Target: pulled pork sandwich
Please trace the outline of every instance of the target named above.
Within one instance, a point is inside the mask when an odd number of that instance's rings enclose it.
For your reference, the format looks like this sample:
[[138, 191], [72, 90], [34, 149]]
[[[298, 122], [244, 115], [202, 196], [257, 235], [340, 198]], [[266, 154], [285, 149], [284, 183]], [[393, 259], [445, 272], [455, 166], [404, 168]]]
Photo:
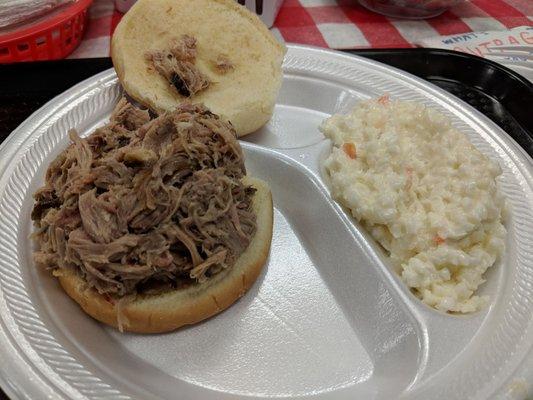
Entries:
[[52, 271], [66, 292], [92, 317], [121, 330], [147, 333], [168, 331], [203, 320], [225, 309], [246, 292], [256, 279], [268, 255], [272, 232], [272, 202], [269, 189], [264, 182], [246, 176], [242, 151], [232, 126], [201, 105], [184, 104], [155, 118], [122, 99], [114, 110], [109, 123], [82, 140], [74, 130], [69, 133], [72, 143], [49, 165], [44, 186], [34, 194], [35, 204], [31, 216], [37, 229], [34, 234], [39, 250], [33, 254], [38, 266]]

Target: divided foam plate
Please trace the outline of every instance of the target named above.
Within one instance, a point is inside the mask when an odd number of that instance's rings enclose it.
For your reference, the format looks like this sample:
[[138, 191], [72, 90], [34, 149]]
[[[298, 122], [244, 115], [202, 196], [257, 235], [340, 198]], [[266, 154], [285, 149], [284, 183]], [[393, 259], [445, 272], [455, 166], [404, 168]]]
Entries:
[[[332, 399], [375, 398], [438, 399], [504, 397], [525, 392], [532, 377], [533, 313], [533, 189], [531, 160], [503, 131], [479, 113], [448, 94], [398, 70], [368, 60], [300, 46], [290, 46], [284, 65], [284, 81], [272, 121], [260, 131], [243, 139], [248, 172], [270, 183], [275, 209], [274, 232], [270, 259], [252, 289], [230, 309], [204, 322], [166, 335], [121, 334], [88, 318], [47, 273], [36, 270], [31, 259], [32, 247], [30, 243], [32, 194], [42, 183], [47, 164], [67, 145], [67, 130], [75, 126], [84, 136], [107, 120], [122, 92], [113, 71], [106, 71], [80, 84], [51, 101], [19, 127], [0, 148], [0, 360], [11, 367], [2, 371], [0, 382], [10, 395], [29, 398], [146, 399], [196, 398], [209, 399], [290, 397]], [[462, 316], [447, 315], [428, 308], [413, 296], [392, 270], [379, 247], [330, 196], [320, 165], [331, 147], [317, 129], [321, 121], [332, 113], [348, 111], [357, 101], [386, 93], [399, 99], [419, 101], [451, 117], [455, 126], [465, 133], [481, 151], [498, 161], [504, 170], [500, 184], [510, 206], [507, 247], [504, 257], [486, 274], [487, 282], [480, 291], [491, 296], [490, 306], [481, 312]]]

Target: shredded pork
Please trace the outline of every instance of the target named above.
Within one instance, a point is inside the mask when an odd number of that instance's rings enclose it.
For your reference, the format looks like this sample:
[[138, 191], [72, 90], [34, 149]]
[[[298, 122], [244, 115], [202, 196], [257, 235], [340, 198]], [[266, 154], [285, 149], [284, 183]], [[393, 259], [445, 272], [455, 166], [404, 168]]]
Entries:
[[248, 245], [256, 230], [256, 217], [251, 207], [254, 189], [243, 184], [241, 180], [245, 173], [242, 151], [231, 125], [210, 112], [202, 105], [181, 104], [176, 110], [151, 119], [147, 111], [140, 110], [123, 99], [118, 103], [109, 123], [85, 139], [80, 138], [74, 130], [70, 132], [71, 144], [52, 162], [47, 171], [45, 185], [36, 192], [32, 217], [36, 226], [35, 239], [40, 249], [34, 254], [35, 264], [48, 269], [68, 269], [76, 271], [88, 284], [102, 294], [120, 299], [141, 293], [153, 293], [204, 281], [221, 271], [232, 266]]
[[206, 89], [210, 84], [210, 80], [196, 67], [195, 63], [197, 54], [196, 45], [196, 39], [187, 35], [183, 35], [179, 40], [175, 40], [169, 49], [159, 50], [147, 52], [145, 57], [153, 66], [177, 91], [182, 96], [189, 97], [202, 90]]

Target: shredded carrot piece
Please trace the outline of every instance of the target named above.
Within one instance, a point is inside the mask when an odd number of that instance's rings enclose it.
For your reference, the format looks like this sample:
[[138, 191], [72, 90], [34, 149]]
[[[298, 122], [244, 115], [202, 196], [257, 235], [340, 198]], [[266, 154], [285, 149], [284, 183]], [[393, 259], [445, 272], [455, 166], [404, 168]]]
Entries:
[[342, 147], [344, 152], [352, 159], [355, 159], [357, 155], [356, 150], [355, 144], [351, 143], [344, 143]]
[[382, 105], [388, 105], [390, 101], [390, 97], [389, 94], [385, 94], [378, 99], [378, 103]]
[[434, 243], [438, 245], [445, 243], [446, 240], [438, 235], [436, 235], [433, 239]]

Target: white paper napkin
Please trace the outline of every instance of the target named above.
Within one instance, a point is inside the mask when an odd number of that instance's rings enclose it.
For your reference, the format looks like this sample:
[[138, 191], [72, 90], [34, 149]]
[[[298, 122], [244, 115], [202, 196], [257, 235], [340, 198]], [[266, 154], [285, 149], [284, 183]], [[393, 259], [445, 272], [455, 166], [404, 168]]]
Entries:
[[[523, 52], [523, 57], [517, 56], [505, 56], [505, 52], [517, 54], [511, 50], [514, 46], [521, 51], [531, 48], [531, 55], [533, 55], [533, 26], [521, 26], [509, 30], [499, 31], [493, 31], [475, 32], [439, 37], [432, 37], [420, 40], [415, 44], [424, 47], [440, 48], [454, 50], [475, 55], [496, 61], [521, 74], [533, 82], [533, 62], [527, 58], [527, 52]], [[496, 57], [490, 53], [501, 49], [500, 54], [504, 57]]]
[[73, 1], [74, 0], [0, 0], [0, 28], [6, 28], [11, 26], [42, 15], [60, 6]]

